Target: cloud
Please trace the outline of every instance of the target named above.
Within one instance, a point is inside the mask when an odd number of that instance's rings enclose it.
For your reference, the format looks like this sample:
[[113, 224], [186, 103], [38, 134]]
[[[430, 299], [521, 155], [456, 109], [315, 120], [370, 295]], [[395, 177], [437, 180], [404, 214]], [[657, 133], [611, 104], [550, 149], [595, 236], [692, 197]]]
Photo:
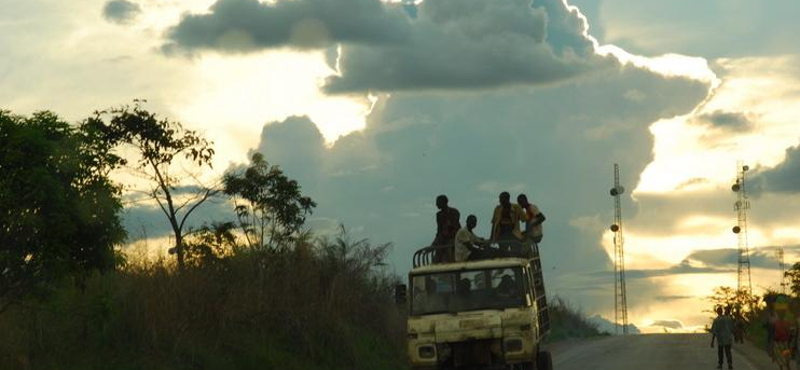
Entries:
[[713, 128], [736, 132], [744, 132], [754, 129], [754, 124], [744, 113], [718, 110], [708, 113], [702, 114], [694, 118], [695, 123], [707, 125]]
[[[699, 263], [707, 267], [726, 268], [732, 268], [737, 266], [739, 254], [738, 249], [732, 248], [724, 249], [696, 250], [686, 257], [683, 263], [688, 264], [695, 264]], [[750, 266], [754, 268], [772, 269], [776, 270], [780, 269], [777, 253], [778, 247], [758, 247], [760, 248], [751, 249], [749, 254]], [[794, 251], [800, 251], [800, 246], [787, 246], [782, 248], [785, 252]]]
[[207, 13], [186, 15], [166, 34], [169, 41], [162, 49], [166, 52], [213, 50], [226, 53], [241, 53], [273, 48], [322, 49], [340, 43], [342, 51], [338, 58], [339, 74], [329, 77], [324, 88], [329, 93], [439, 89], [471, 89], [526, 84], [546, 84], [566, 80], [579, 75], [619, 67], [617, 59], [595, 55], [594, 42], [588, 35], [585, 19], [576, 8], [570, 7], [562, 0], [521, 0], [505, 1], [483, 0], [426, 0], [418, 6], [415, 18], [411, 18], [401, 5], [384, 3], [379, 0], [280, 0], [274, 3], [264, 3], [254, 0], [218, 0]]
[[142, 11], [140, 5], [134, 2], [127, 0], [111, 0], [105, 4], [102, 11], [104, 18], [110, 22], [121, 24], [128, 23], [135, 19]]
[[[697, 266], [692, 264], [686, 261], [668, 268], [658, 269], [626, 269], [626, 279], [648, 279], [656, 277], [660, 277], [676, 275], [693, 274], [713, 274], [735, 272], [735, 269], [703, 266]], [[614, 271], [600, 271], [589, 273], [586, 275], [606, 279], [612, 279]]]
[[270, 48], [289, 47], [299, 49], [318, 49], [337, 43], [389, 44], [403, 41], [408, 35], [410, 26], [408, 17], [400, 7], [384, 3], [378, 0], [279, 0], [273, 3], [263, 2], [256, 0], [217, 0], [206, 14], [188, 14], [183, 16], [178, 24], [168, 30], [167, 37], [171, 42], [165, 45], [166, 51], [181, 48], [189, 50], [214, 50], [230, 53], [250, 52]]
[[778, 193], [791, 193], [793, 194], [800, 193], [800, 165], [800, 145], [786, 149], [784, 160], [777, 166], [759, 172], [753, 179], [756, 190]]
[[[691, 80], [665, 77], [642, 69], [630, 67], [591, 77], [582, 82], [543, 88], [520, 87], [491, 90], [481, 94], [440, 94], [432, 92], [403, 92], [381, 97], [370, 115], [365, 129], [343, 137], [327, 148], [309, 118], [297, 117], [265, 125], [257, 148], [270, 163], [279, 164], [319, 205], [314, 216], [339, 220], [350, 228], [361, 227], [372, 240], [394, 242], [396, 247], [390, 259], [399, 271], [407, 270], [414, 250], [431, 242], [435, 230], [434, 197], [446, 193], [463, 215], [474, 214], [478, 216], [480, 235], [486, 235], [491, 211], [501, 190], [526, 192], [547, 216], [542, 252], [545, 257], [545, 268], [554, 278], [552, 287], [565, 286], [557, 277], [570, 272], [610, 268], [610, 260], [598, 242], [608, 222], [570, 222], [582, 219], [611, 219], [611, 205], [607, 190], [613, 180], [612, 171], [615, 161], [623, 167], [622, 182], [633, 185], [652, 154], [652, 135], [647, 126], [660, 118], [688, 112], [706, 96], [709, 86]], [[633, 87], [652, 97], [645, 102], [634, 102], [623, 96]], [[604, 135], [591, 134], [600, 128]]]
[[430, 89], [469, 89], [521, 84], [547, 84], [565, 80], [579, 75], [619, 67], [616, 59], [601, 57], [595, 54], [593, 41], [586, 34], [587, 27], [584, 18], [576, 9], [568, 7], [562, 0], [526, 1], [448, 0], [431, 0], [422, 3], [407, 42], [378, 48], [361, 45], [344, 45], [340, 61], [340, 75], [327, 79], [326, 91], [333, 93], [344, 93], [368, 90], [388, 91]]
[[600, 9], [595, 11], [588, 7], [590, 19], [596, 26], [594, 33], [599, 39], [622, 47], [632, 52], [644, 54], [658, 54], [670, 52], [714, 58], [762, 55], [783, 55], [800, 51], [800, 44], [795, 41], [795, 35], [800, 34], [800, 23], [796, 22], [796, 14], [800, 13], [800, 3], [795, 1], [775, 0], [752, 0], [713, 2], [700, 2], [688, 0], [663, 1], [657, 0], [639, 0], [634, 3], [628, 0], [604, 0], [600, 1], [578, 0], [577, 4], [581, 6], [590, 2], [597, 3], [592, 7]]
[[662, 302], [669, 302], [688, 299], [692, 299], [697, 298], [696, 296], [688, 295], [660, 295], [662, 296], [657, 296], [656, 295], [655, 300]]
[[[123, 225], [128, 232], [127, 241], [130, 243], [150, 238], [162, 238], [172, 235], [172, 229], [164, 213], [157, 205], [151, 204], [146, 199], [126, 207], [122, 214]], [[236, 217], [233, 211], [233, 205], [224, 198], [219, 197], [208, 200], [198, 207], [189, 217], [183, 231], [187, 232], [203, 225], [215, 222], [235, 221]], [[167, 244], [171, 245], [174, 241], [170, 240]], [[178, 217], [183, 217], [182, 211]]]
[[[589, 318], [588, 317], [588, 321], [597, 328], [600, 333], [617, 334], [622, 331], [622, 328], [617, 326], [615, 323], [606, 318], [599, 315], [596, 315]], [[633, 324], [631, 323], [627, 325], [628, 333], [631, 334], [641, 334], [640, 330]]]
[[684, 328], [684, 327], [681, 321], [677, 320], [656, 320], [649, 326], [657, 326], [666, 328], [679, 330]]

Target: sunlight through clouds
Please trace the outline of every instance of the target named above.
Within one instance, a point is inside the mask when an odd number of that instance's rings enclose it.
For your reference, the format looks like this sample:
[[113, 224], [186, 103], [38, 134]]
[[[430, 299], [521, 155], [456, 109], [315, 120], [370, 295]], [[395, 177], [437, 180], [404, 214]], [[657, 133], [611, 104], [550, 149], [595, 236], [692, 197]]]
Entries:
[[[708, 180], [704, 185], [693, 189], [698, 190], [716, 187], [728, 187], [735, 176], [736, 160], [743, 160], [753, 168], [760, 166], [772, 167], [781, 162], [786, 148], [796, 145], [800, 142], [797, 119], [800, 114], [800, 94], [796, 94], [796, 85], [800, 83], [795, 66], [798, 58], [783, 57], [779, 58], [748, 58], [740, 60], [727, 59], [718, 61], [714, 68], [719, 70], [724, 80], [712, 94], [708, 101], [691, 114], [655, 122], [651, 128], [655, 137], [655, 159], [642, 174], [636, 193], [662, 193], [676, 190], [680, 184], [695, 178], [703, 178]], [[716, 111], [742, 112], [756, 118], [757, 131], [730, 132], [723, 136], [706, 126], [699, 125], [694, 121], [698, 116]]]
[[219, 152], [233, 162], [245, 162], [248, 149], [256, 146], [259, 138], [257, 134], [263, 124], [270, 121], [280, 120], [293, 115], [307, 115], [313, 119], [328, 142], [334, 142], [339, 136], [364, 128], [366, 115], [373, 104], [366, 98], [359, 99], [343, 96], [326, 96], [319, 89], [321, 79], [333, 73], [320, 53], [298, 53], [278, 51], [261, 53], [232, 58], [215, 55], [204, 55], [195, 62], [197, 79], [193, 84], [196, 95], [175, 108], [183, 120], [207, 127], [220, 148]]

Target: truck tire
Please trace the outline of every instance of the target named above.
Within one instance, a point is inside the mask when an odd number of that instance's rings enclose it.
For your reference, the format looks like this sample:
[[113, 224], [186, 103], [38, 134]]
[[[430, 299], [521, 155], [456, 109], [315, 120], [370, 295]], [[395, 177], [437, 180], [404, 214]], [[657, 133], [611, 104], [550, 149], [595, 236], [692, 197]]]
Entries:
[[553, 370], [553, 366], [552, 359], [551, 355], [549, 351], [542, 351], [538, 353], [537, 359], [536, 370]]

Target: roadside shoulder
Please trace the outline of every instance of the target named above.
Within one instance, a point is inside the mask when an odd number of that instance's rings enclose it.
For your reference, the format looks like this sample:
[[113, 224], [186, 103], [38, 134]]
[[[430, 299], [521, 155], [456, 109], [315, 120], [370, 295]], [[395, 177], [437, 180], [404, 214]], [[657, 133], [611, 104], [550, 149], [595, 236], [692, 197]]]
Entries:
[[[734, 356], [735, 369], [760, 370], [776, 369], [779, 367], [774, 363], [772, 361], [764, 349], [748, 341], [743, 344], [734, 344], [733, 349], [739, 356]], [[737, 362], [741, 363], [745, 366], [736, 366]], [[737, 357], [738, 357], [742, 360], [737, 361]]]

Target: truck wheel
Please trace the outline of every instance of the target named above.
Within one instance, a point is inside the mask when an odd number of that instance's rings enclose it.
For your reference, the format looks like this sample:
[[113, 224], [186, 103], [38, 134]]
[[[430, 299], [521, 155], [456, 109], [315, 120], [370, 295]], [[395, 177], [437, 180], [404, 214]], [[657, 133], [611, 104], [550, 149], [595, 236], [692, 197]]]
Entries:
[[553, 370], [552, 358], [549, 351], [542, 351], [538, 353], [537, 359], [536, 370]]

